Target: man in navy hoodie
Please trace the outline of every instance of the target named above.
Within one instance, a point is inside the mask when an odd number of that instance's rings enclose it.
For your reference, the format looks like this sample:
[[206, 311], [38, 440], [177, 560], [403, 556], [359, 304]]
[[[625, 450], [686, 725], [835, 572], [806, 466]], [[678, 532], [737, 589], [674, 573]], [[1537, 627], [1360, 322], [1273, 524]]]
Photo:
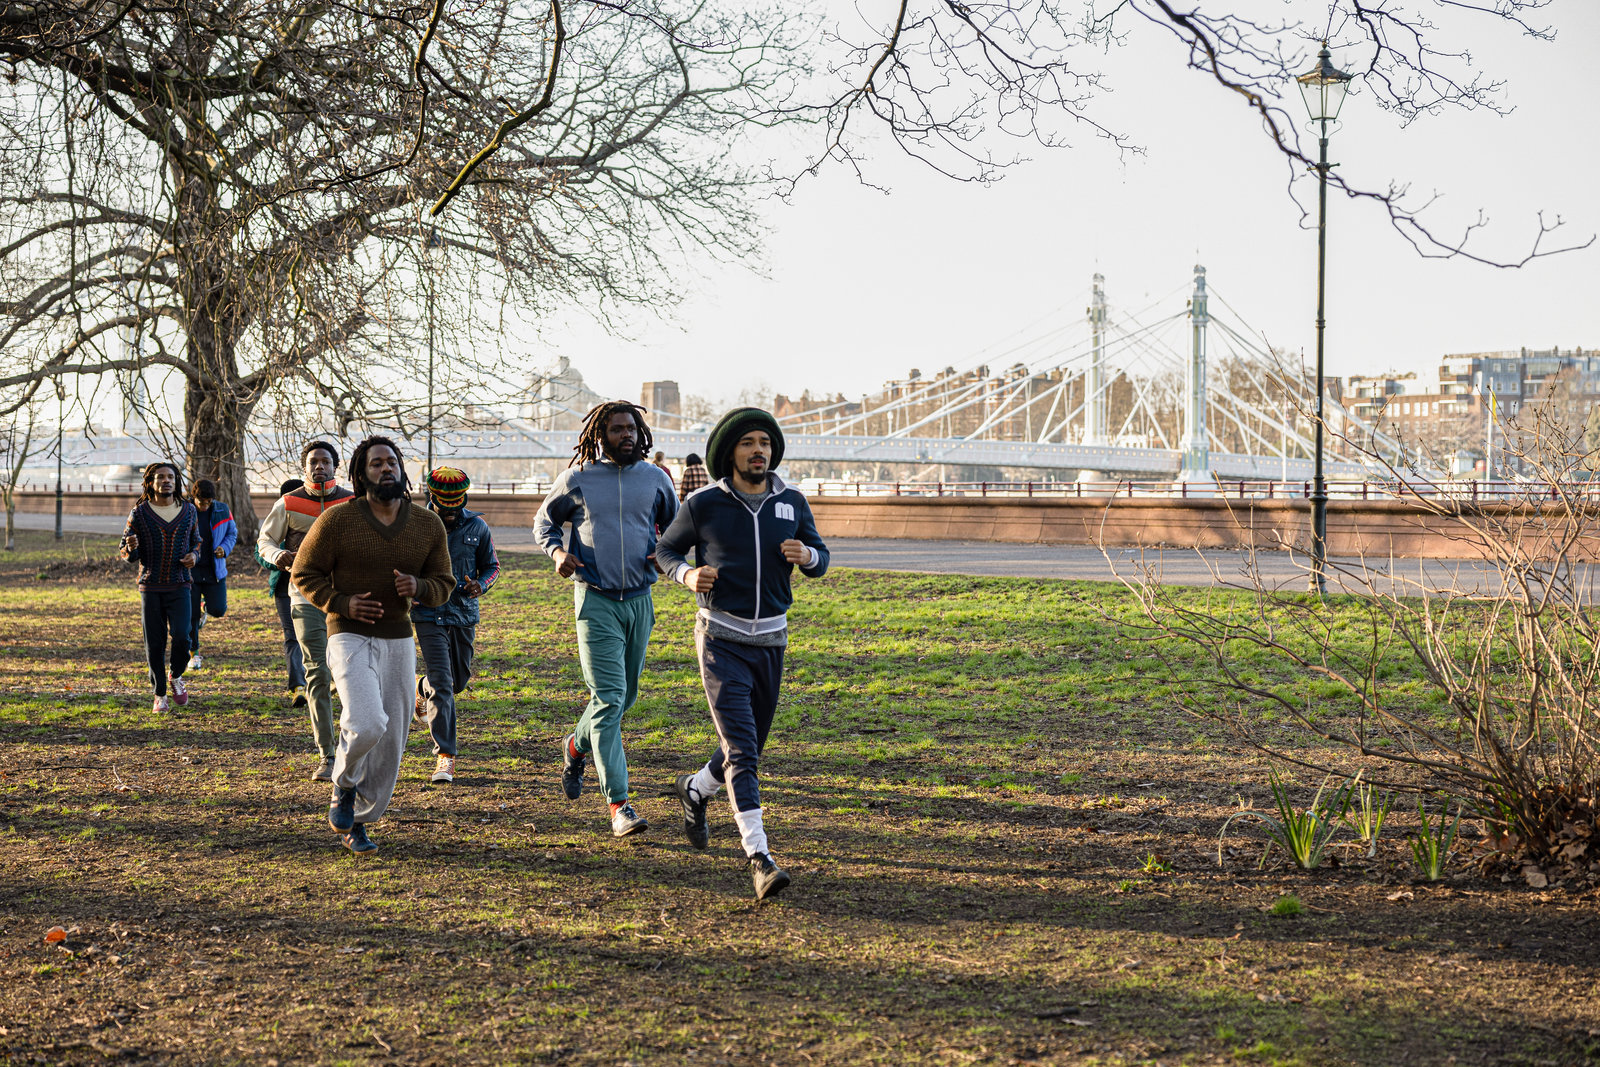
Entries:
[[227, 611], [227, 558], [237, 543], [237, 526], [227, 505], [216, 498], [215, 484], [209, 479], [199, 479], [194, 486], [194, 505], [198, 514], [201, 543], [196, 565], [191, 572], [192, 580], [189, 637], [190, 659], [187, 667], [192, 671], [202, 667], [199, 637], [206, 616], [221, 618]]
[[[585, 763], [593, 756], [600, 788], [609, 803], [613, 836], [624, 837], [649, 828], [628, 800], [628, 769], [621, 737], [622, 715], [634, 704], [654, 618], [652, 588], [660, 572], [655, 563], [657, 532], [671, 522], [678, 511], [677, 493], [669, 476], [647, 460], [652, 441], [642, 408], [625, 401], [602, 403], [588, 413], [570, 468], [561, 473], [541, 506], [533, 529], [538, 541], [554, 562], [559, 576], [573, 579], [580, 666], [592, 697], [573, 730], [562, 742], [563, 788], [569, 800], [581, 796]], [[564, 545], [562, 527], [570, 523], [571, 533]]]
[[[779, 698], [793, 568], [810, 577], [822, 577], [830, 560], [805, 497], [771, 472], [781, 463], [785, 441], [773, 415], [757, 408], [738, 408], [725, 415], [710, 434], [706, 461], [713, 483], [689, 496], [656, 547], [656, 558], [663, 571], [696, 592], [698, 605], [695, 636], [701, 674], [720, 747], [697, 773], [678, 776], [674, 788], [682, 808], [685, 833], [695, 848], [705, 848], [710, 839], [705, 806], [726, 783], [758, 901], [783, 890], [791, 879], [771, 858], [764, 824], [757, 769]], [[692, 548], [698, 567], [685, 560]]]

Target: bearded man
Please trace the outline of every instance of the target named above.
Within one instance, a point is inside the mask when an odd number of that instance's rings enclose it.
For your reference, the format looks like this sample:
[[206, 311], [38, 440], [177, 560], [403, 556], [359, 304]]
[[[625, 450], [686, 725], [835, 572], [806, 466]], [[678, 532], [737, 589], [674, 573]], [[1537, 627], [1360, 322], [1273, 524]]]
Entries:
[[622, 716], [635, 702], [654, 617], [652, 588], [659, 575], [654, 559], [657, 531], [666, 528], [677, 512], [678, 500], [672, 480], [647, 459], [653, 441], [641, 408], [624, 400], [601, 404], [589, 412], [569, 467], [559, 476], [538, 512], [534, 529], [536, 539], [555, 563], [558, 576], [573, 579], [579, 660], [591, 700], [562, 744], [564, 793], [574, 801], [582, 794], [585, 765], [593, 757], [600, 788], [609, 805], [613, 836], [624, 837], [649, 828], [629, 802], [628, 769], [621, 734]]
[[392, 440], [377, 435], [360, 442], [351, 458], [352, 503], [325, 512], [315, 521], [296, 554], [291, 579], [307, 600], [327, 615], [327, 658], [342, 705], [328, 821], [353, 853], [368, 853], [377, 850], [365, 827], [382, 816], [392, 798], [412, 718], [417, 655], [409, 613], [413, 601], [429, 607], [445, 604], [455, 587], [445, 527], [437, 515], [411, 502], [401, 452]]

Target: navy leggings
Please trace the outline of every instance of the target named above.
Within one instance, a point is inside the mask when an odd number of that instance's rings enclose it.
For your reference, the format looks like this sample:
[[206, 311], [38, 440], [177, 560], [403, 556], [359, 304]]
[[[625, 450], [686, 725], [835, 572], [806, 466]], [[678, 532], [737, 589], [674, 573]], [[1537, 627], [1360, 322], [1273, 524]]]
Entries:
[[149, 675], [155, 696], [165, 696], [167, 692], [168, 665], [166, 655], [170, 635], [170, 673], [172, 677], [182, 677], [190, 657], [189, 639], [191, 590], [186, 586], [172, 590], [141, 592], [143, 634], [149, 669]]
[[696, 634], [701, 675], [720, 746], [708, 762], [709, 771], [726, 782], [735, 811], [750, 811], [761, 807], [758, 773], [759, 756], [767, 740], [779, 695], [785, 648], [749, 645], [714, 637], [701, 631]]

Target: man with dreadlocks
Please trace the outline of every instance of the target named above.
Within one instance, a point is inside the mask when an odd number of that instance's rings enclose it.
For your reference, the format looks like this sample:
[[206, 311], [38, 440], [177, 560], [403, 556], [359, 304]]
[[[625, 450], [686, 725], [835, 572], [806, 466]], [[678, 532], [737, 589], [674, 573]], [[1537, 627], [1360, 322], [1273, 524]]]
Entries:
[[[670, 477], [647, 460], [653, 442], [642, 408], [622, 400], [600, 404], [588, 413], [570, 467], [559, 476], [537, 514], [534, 533], [562, 577], [574, 579], [576, 627], [580, 664], [591, 698], [573, 730], [562, 742], [563, 788], [569, 800], [581, 796], [585, 763], [593, 756], [600, 788], [610, 805], [612, 834], [621, 837], [645, 830], [649, 824], [628, 803], [628, 771], [621, 735], [621, 716], [634, 704], [654, 617], [652, 587], [659, 573], [653, 561], [657, 531], [666, 527], [677, 513], [678, 499]], [[563, 526], [570, 524], [571, 533], [563, 544]]]
[[455, 587], [447, 603], [437, 607], [413, 605], [411, 614], [425, 671], [417, 680], [416, 711], [419, 718], [426, 714], [437, 763], [431, 781], [437, 784], [453, 782], [457, 754], [455, 697], [466, 688], [471, 675], [479, 610], [478, 599], [494, 585], [501, 571], [488, 526], [479, 514], [465, 509], [470, 480], [464, 471], [443, 465], [430, 472], [426, 480], [430, 506], [445, 525]]
[[392, 440], [376, 435], [359, 443], [349, 462], [354, 501], [321, 514], [296, 553], [291, 580], [310, 603], [327, 614], [327, 659], [342, 706], [328, 821], [353, 853], [368, 853], [377, 850], [365, 827], [382, 816], [393, 794], [412, 719], [417, 655], [409, 615], [412, 600], [430, 607], [445, 603], [455, 586], [445, 528], [437, 515], [410, 502], [401, 452]]

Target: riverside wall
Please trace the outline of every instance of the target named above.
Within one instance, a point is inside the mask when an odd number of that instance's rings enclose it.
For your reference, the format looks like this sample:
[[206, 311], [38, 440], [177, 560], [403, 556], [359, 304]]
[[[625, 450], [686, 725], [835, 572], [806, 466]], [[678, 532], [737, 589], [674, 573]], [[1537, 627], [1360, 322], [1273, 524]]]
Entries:
[[[1310, 504], [1304, 500], [1138, 497], [819, 497], [810, 500], [820, 531], [825, 538], [890, 538], [1149, 547], [1190, 547], [1276, 550], [1291, 547], [1304, 552], [1310, 543]], [[1332, 500], [1328, 503], [1328, 554], [1345, 557], [1476, 559], [1483, 556], [1469, 529], [1474, 520], [1519, 510], [1525, 538], [1540, 539], [1547, 512], [1519, 505], [1455, 505], [1446, 510], [1432, 510], [1402, 501]], [[470, 502], [493, 526], [531, 527], [541, 499], [536, 495], [480, 494]], [[137, 494], [99, 491], [75, 491], [64, 494], [64, 511], [80, 515], [123, 515], [132, 506]], [[18, 492], [18, 510], [49, 513], [54, 511], [54, 492]], [[1600, 523], [1593, 537], [1584, 537], [1576, 546], [1575, 557], [1600, 562]], [[260, 492], [251, 498], [257, 516], [264, 516], [276, 495]]]

